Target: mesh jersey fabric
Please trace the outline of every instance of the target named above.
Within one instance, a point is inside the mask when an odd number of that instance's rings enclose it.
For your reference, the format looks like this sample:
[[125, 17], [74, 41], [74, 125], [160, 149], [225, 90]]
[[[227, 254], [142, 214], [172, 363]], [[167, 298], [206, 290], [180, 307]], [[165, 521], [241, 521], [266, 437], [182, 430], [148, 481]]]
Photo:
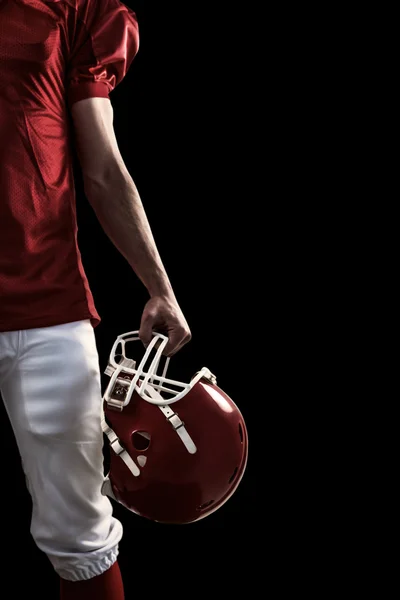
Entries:
[[119, 0], [0, 0], [0, 332], [50, 326], [89, 318], [94, 328], [101, 322], [83, 265], [77, 239], [76, 193], [73, 174], [73, 153], [74, 135], [69, 112], [75, 102], [91, 97], [107, 98], [126, 75], [139, 47], [139, 35], [136, 14]]

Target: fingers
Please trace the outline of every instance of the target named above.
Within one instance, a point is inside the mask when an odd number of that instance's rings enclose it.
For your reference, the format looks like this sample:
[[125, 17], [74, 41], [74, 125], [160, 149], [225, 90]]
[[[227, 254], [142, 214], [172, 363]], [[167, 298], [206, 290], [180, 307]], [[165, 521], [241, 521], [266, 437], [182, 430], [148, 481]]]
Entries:
[[[182, 347], [190, 341], [192, 337], [191, 332], [187, 329], [182, 327], [171, 330], [168, 334], [169, 340], [164, 350], [163, 354], [170, 357], [177, 353]], [[139, 332], [139, 337], [146, 348], [152, 340], [153, 323], [154, 321], [150, 315], [148, 315], [142, 320]]]
[[189, 329], [184, 327], [180, 327], [173, 330], [169, 332], [169, 341], [165, 348], [164, 353], [166, 356], [170, 357], [177, 353], [182, 347], [190, 341], [192, 337]]
[[169, 299], [158, 297], [154, 297], [147, 302], [143, 312], [139, 332], [139, 337], [146, 348], [152, 340], [154, 330], [164, 334], [168, 337], [168, 342], [164, 350], [163, 354], [169, 357], [172, 356], [191, 340], [191, 333], [188, 325], [176, 302]]

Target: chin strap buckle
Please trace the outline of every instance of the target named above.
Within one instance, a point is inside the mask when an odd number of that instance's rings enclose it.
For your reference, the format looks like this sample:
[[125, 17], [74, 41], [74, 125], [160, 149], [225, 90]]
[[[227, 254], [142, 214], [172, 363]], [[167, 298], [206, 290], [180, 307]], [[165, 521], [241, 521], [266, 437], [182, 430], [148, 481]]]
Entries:
[[185, 446], [187, 450], [190, 454], [194, 454], [198, 451], [185, 426], [185, 423], [180, 419], [179, 415], [172, 410], [169, 406], [159, 406], [158, 408], [162, 411], [164, 415], [178, 435]]
[[204, 378], [214, 385], [217, 385], [217, 379], [215, 375], [208, 369], [206, 369], [204, 374], [203, 375]]
[[134, 476], [140, 476], [140, 471], [138, 467], [124, 447], [121, 445], [120, 440], [116, 434], [108, 425], [103, 414], [102, 421], [102, 427], [103, 431], [107, 436], [111, 447], [114, 453], [121, 458]]
[[184, 426], [184, 424], [176, 413], [174, 413], [169, 417], [167, 417], [167, 419], [171, 424], [174, 430], [177, 431], [179, 428]]
[[113, 450], [116, 455], [120, 456], [125, 449], [123, 447], [120, 443], [120, 441], [114, 431], [111, 431], [110, 435], [108, 436], [109, 438], [109, 442]]
[[108, 408], [122, 412], [127, 395], [130, 390], [133, 376], [122, 369], [125, 367], [130, 368], [135, 368], [136, 363], [133, 360], [124, 358], [119, 365], [117, 369], [109, 364], [105, 370], [105, 374], [111, 377], [110, 381], [104, 395], [104, 400], [106, 401]]

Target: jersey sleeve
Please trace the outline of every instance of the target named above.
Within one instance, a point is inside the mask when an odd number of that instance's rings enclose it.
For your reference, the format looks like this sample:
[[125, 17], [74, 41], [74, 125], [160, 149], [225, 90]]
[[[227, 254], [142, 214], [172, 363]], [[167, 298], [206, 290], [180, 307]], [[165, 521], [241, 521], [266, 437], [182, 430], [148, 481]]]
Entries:
[[70, 50], [67, 68], [67, 98], [69, 109], [75, 102], [91, 97], [100, 97], [109, 98], [109, 94], [124, 78], [139, 48], [139, 33], [136, 15], [133, 11], [119, 0], [79, 0], [79, 4], [71, 38]]

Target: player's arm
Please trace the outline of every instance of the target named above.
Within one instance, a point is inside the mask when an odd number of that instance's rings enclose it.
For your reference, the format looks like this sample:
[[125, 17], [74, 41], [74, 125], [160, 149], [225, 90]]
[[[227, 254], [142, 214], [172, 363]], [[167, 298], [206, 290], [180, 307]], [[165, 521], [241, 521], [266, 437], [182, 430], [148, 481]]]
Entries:
[[113, 106], [108, 98], [89, 98], [75, 103], [71, 110], [73, 118], [76, 144], [84, 182], [85, 193], [101, 224], [106, 233], [140, 278], [151, 295], [171, 294], [172, 289], [155, 244], [147, 218], [137, 189], [127, 169], [119, 150], [113, 125]]
[[147, 344], [151, 337], [151, 328], [158, 325], [169, 332], [170, 344], [166, 349], [167, 353], [176, 351], [190, 339], [190, 330], [178, 305], [170, 282], [156, 246], [137, 188], [127, 169], [119, 150], [113, 125], [113, 108], [110, 100], [105, 98], [89, 98], [75, 103], [71, 106], [78, 155], [82, 170], [85, 193], [103, 229], [115, 246], [128, 262], [146, 287], [152, 299], [147, 305], [143, 314], [141, 328], [142, 338]]

